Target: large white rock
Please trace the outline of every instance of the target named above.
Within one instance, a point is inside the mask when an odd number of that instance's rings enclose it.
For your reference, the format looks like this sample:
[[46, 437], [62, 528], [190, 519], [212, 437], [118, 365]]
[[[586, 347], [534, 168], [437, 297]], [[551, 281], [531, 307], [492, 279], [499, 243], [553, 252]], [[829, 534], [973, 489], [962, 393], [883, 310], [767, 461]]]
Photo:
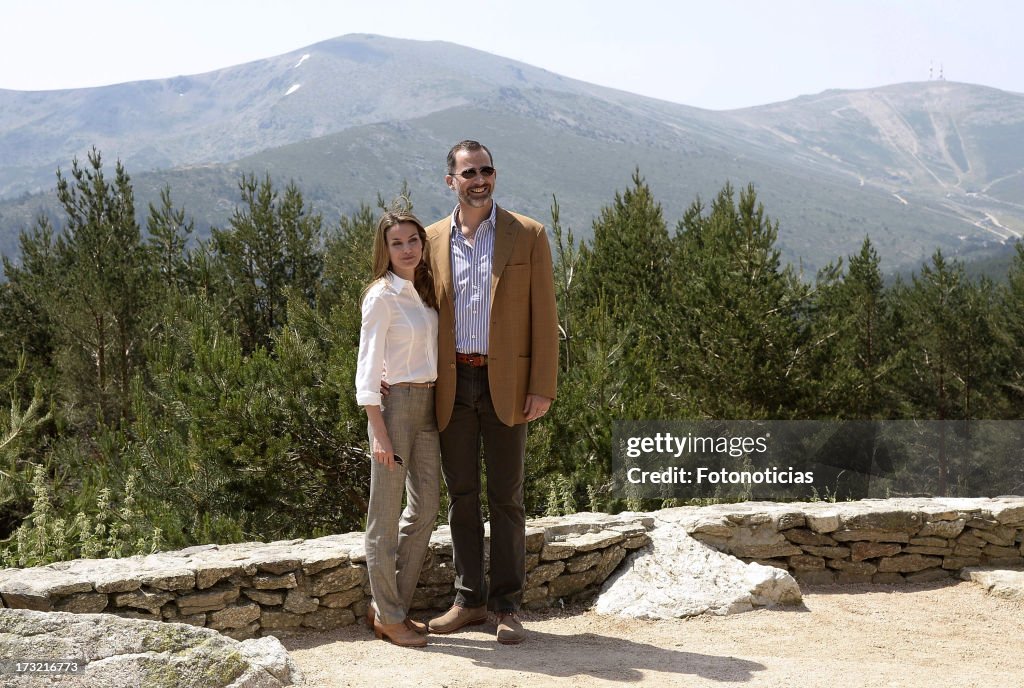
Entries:
[[774, 567], [745, 563], [734, 557], [720, 552], [691, 537], [671, 513], [666, 513], [667, 521], [656, 516], [655, 528], [649, 532], [652, 543], [630, 555], [618, 572], [604, 584], [594, 609], [602, 613], [649, 619], [671, 619], [707, 614], [721, 615], [749, 611], [756, 607], [801, 603], [802, 597], [798, 585], [789, 573]]
[[978, 567], [969, 567], [962, 570], [959, 576], [964, 580], [973, 582], [983, 587], [988, 594], [999, 597], [1024, 602], [1024, 571], [1018, 570], [1001, 569]]
[[[124, 619], [108, 614], [43, 613], [25, 610], [0, 609], [0, 658], [28, 661], [84, 660], [86, 664], [82, 673], [62, 675], [52, 681], [53, 685], [87, 688], [123, 688], [127, 686], [173, 686], [177, 688], [278, 688], [302, 683], [301, 673], [279, 641], [272, 637], [238, 642], [209, 629], [180, 624]], [[39, 676], [19, 675], [8, 672], [2, 676], [2, 685], [17, 688], [50, 684]]]

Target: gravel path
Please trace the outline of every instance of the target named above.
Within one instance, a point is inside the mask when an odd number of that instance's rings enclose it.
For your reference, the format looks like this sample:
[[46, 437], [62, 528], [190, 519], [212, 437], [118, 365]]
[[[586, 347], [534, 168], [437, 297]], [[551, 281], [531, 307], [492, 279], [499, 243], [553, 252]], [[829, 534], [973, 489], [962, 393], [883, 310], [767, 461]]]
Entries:
[[448, 636], [433, 636], [426, 650], [402, 649], [374, 639], [362, 623], [332, 632], [287, 638], [283, 642], [306, 675], [306, 686], [321, 688], [368, 686], [447, 687], [452, 688], [569, 686], [591, 688], [627, 684], [657, 686], [703, 686], [887, 688], [1019, 688], [1024, 685], [1024, 604], [988, 595], [971, 582], [945, 585], [806, 587], [803, 606], [756, 611], [730, 616], [668, 621], [643, 621], [602, 616], [581, 609], [523, 614], [530, 638], [519, 647], [499, 646], [493, 639], [494, 625], [489, 624]]

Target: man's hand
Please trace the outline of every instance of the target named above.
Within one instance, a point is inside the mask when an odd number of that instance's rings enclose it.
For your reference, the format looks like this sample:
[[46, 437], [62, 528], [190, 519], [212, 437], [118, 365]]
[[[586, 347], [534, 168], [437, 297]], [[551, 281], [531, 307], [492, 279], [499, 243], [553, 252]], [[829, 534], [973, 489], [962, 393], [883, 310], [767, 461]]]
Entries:
[[523, 411], [527, 422], [534, 420], [541, 417], [546, 414], [550, 407], [553, 400], [550, 398], [534, 394], [527, 394], [525, 405]]
[[385, 380], [381, 380], [380, 385], [380, 392], [382, 396], [386, 398], [389, 394], [390, 386]]

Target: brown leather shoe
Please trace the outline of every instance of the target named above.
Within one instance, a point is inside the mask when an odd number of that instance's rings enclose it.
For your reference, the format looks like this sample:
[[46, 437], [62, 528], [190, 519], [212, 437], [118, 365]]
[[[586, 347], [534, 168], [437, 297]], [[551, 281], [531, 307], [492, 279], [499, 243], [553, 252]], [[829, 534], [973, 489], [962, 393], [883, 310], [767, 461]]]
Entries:
[[406, 627], [413, 631], [422, 635], [428, 634], [429, 630], [427, 624], [413, 619], [407, 616], [404, 621]]
[[382, 624], [376, 620], [373, 626], [375, 635], [379, 639], [386, 639], [398, 646], [405, 647], [423, 647], [427, 645], [427, 640], [425, 636], [418, 633], [407, 627], [404, 621], [392, 624]]
[[496, 638], [499, 643], [509, 645], [513, 645], [520, 644], [525, 638], [525, 631], [515, 612], [499, 612], [497, 615], [497, 625]]
[[[427, 624], [413, 619], [407, 616], [403, 622], [409, 629], [419, 634], [424, 635], [428, 634], [428, 629]], [[374, 629], [376, 616], [374, 607], [371, 600], [366, 608], [365, 621], [369, 629]]]
[[477, 625], [487, 622], [487, 611], [486, 606], [471, 608], [454, 605], [442, 615], [429, 621], [428, 626], [430, 633], [445, 634], [451, 633], [469, 625]]

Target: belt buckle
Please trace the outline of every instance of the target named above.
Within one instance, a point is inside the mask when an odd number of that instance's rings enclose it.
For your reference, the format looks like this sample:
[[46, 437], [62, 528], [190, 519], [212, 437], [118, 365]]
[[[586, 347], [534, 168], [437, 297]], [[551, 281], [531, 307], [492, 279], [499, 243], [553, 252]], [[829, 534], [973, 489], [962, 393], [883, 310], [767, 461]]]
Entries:
[[457, 360], [461, 358], [461, 362], [472, 367], [481, 368], [486, 366], [486, 356], [482, 354], [457, 353]]

